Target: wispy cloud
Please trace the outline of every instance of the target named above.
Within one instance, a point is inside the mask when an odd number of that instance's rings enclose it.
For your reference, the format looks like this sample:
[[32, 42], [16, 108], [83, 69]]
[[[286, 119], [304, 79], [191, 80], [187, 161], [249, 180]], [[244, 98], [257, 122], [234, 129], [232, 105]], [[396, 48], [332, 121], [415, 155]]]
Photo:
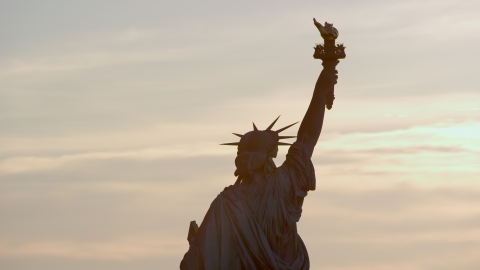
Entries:
[[69, 163], [80, 162], [88, 160], [117, 159], [134, 159], [138, 160], [163, 159], [168, 158], [170, 159], [192, 157], [197, 156], [220, 155], [225, 155], [225, 151], [212, 151], [212, 145], [191, 147], [190, 145], [176, 148], [175, 147], [168, 149], [162, 148], [144, 149], [136, 151], [112, 152], [95, 152], [65, 155], [53, 157], [37, 157], [33, 156], [23, 157], [17, 157], [0, 160], [0, 174], [6, 174], [56, 169]]
[[182, 252], [184, 248], [184, 244], [168, 234], [163, 235], [153, 234], [154, 235], [125, 236], [120, 239], [105, 242], [59, 241], [53, 241], [33, 242], [22, 244], [11, 244], [0, 241], [0, 257], [15, 258], [27, 258], [31, 257], [44, 258], [54, 257], [58, 258], [81, 259], [91, 259], [112, 260], [129, 261], [158, 256], [172, 256]]

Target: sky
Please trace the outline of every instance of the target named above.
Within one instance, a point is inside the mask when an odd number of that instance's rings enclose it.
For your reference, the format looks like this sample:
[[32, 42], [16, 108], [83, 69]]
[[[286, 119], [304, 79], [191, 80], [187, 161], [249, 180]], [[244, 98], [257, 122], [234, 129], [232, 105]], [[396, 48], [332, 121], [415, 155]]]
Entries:
[[[314, 44], [323, 42], [311, 19], [333, 23], [340, 33], [337, 42], [345, 44], [347, 56], [337, 67], [339, 76], [333, 110], [327, 111], [322, 133], [313, 157], [318, 187], [306, 197], [298, 230], [308, 249], [312, 269], [333, 270], [480, 270], [480, 65], [480, 2], [475, 0], [296, 1], [0, 1], [0, 268], [4, 270], [49, 269], [176, 269], [188, 248], [187, 235], [190, 220], [200, 224], [213, 198], [234, 181], [236, 148], [218, 145], [237, 140], [231, 133], [250, 132], [253, 120], [259, 128], [265, 128], [279, 115], [278, 127], [303, 119], [322, 63], [312, 58]], [[281, 164], [288, 148], [281, 148], [276, 163]], [[298, 125], [283, 133], [295, 136]]]

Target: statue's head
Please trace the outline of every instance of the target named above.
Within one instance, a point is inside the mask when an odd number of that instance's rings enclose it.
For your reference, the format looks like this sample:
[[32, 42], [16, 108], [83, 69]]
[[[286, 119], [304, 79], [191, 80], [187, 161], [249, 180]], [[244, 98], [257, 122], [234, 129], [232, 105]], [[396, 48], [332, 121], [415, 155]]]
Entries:
[[259, 131], [261, 130], [254, 130], [243, 134], [238, 144], [238, 150], [237, 154], [244, 152], [248, 152], [265, 153], [273, 158], [277, 157], [279, 137], [275, 131], [267, 130]]
[[254, 130], [241, 135], [242, 134], [232, 133], [241, 138], [239, 142], [221, 144], [224, 145], [233, 145], [238, 146], [237, 157], [235, 161], [237, 168], [235, 175], [244, 175], [251, 174], [256, 171], [266, 170], [268, 171], [274, 168], [265, 168], [265, 165], [272, 164], [274, 165], [272, 159], [276, 157], [278, 152], [278, 145], [291, 145], [288, 143], [279, 142], [280, 139], [294, 138], [296, 136], [279, 136], [279, 133], [296, 124], [296, 123], [290, 125], [275, 131], [271, 130], [278, 118], [265, 130], [260, 130], [253, 124]]

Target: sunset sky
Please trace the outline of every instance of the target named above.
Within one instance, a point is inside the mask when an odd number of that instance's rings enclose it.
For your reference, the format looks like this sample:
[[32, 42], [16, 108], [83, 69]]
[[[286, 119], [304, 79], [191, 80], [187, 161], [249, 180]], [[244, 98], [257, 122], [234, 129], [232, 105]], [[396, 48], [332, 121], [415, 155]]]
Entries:
[[[278, 127], [301, 120], [307, 108], [322, 62], [313, 58], [313, 45], [323, 42], [311, 19], [333, 23], [340, 33], [337, 43], [345, 43], [347, 56], [338, 66], [339, 76], [334, 107], [326, 113], [324, 128], [313, 157], [318, 187], [306, 197], [298, 230], [308, 249], [312, 270], [480, 270], [480, 0], [296, 1], [0, 1], [0, 270], [101, 269], [176, 269], [188, 248], [187, 235], [190, 220], [200, 224], [213, 198], [234, 181], [236, 148], [218, 145], [238, 139], [230, 133], [250, 132], [253, 120], [259, 128], [265, 128], [279, 115]], [[288, 148], [281, 148], [275, 164], [281, 165]], [[296, 135], [297, 124], [283, 134]]]

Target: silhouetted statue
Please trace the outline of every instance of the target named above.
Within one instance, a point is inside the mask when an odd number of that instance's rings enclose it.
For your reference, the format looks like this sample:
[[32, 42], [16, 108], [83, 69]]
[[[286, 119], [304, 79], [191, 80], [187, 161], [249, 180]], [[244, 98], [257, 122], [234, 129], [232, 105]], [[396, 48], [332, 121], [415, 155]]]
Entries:
[[[335, 67], [339, 63], [338, 59], [345, 57], [344, 51], [335, 46], [335, 40], [339, 32], [330, 24], [323, 26], [314, 20], [325, 40], [325, 46], [318, 50], [316, 46], [314, 57], [323, 60], [323, 69], [317, 81], [311, 102], [299, 128], [296, 141], [290, 147], [285, 161], [278, 169], [273, 161], [277, 154], [279, 145], [291, 145], [279, 141], [280, 139], [295, 138], [295, 136], [280, 136], [279, 133], [295, 124], [276, 130], [272, 129], [278, 118], [264, 130], [260, 130], [253, 124], [254, 130], [243, 134], [234, 134], [241, 138], [239, 142], [224, 144], [238, 146], [237, 156], [235, 160], [237, 180], [234, 185], [225, 188], [211, 204], [200, 227], [192, 220], [187, 238], [191, 246], [181, 262], [180, 269], [211, 270], [224, 269], [229, 270], [252, 269], [265, 269], [286, 270], [309, 269], [309, 257], [305, 246], [297, 231], [296, 223], [300, 220], [303, 201], [309, 190], [315, 190], [316, 183], [314, 169], [311, 159], [314, 148], [321, 132], [328, 95], [333, 103], [333, 91], [337, 78]], [[326, 43], [333, 41], [333, 47]]]

